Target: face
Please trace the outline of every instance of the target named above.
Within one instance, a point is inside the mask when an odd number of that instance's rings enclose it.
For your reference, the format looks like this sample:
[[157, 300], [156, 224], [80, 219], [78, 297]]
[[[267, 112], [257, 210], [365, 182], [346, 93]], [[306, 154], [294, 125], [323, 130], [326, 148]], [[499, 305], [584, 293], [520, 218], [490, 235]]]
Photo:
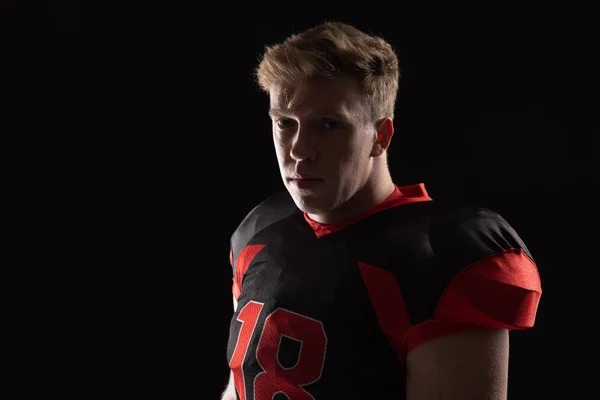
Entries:
[[284, 184], [299, 208], [311, 215], [321, 216], [333, 213], [347, 202], [364, 186], [370, 177], [373, 165], [372, 151], [377, 135], [376, 123], [371, 118], [370, 108], [361, 99], [358, 85], [349, 79], [340, 78], [304, 86], [298, 89], [295, 103], [289, 108], [286, 93], [281, 87], [275, 87], [270, 92], [270, 115], [272, 120], [273, 138], [279, 167]]

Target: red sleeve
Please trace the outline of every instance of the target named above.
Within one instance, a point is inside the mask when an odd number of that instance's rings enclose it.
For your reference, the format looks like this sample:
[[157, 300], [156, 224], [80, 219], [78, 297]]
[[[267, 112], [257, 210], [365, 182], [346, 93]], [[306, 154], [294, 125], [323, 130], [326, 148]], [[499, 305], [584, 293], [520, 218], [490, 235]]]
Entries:
[[408, 351], [429, 340], [450, 334], [490, 328], [505, 328], [511, 330], [519, 330], [533, 327], [542, 290], [538, 270], [533, 260], [521, 248], [512, 248], [497, 252], [472, 264], [455, 276], [445, 289], [437, 305], [433, 318], [412, 327], [407, 334], [406, 341]]

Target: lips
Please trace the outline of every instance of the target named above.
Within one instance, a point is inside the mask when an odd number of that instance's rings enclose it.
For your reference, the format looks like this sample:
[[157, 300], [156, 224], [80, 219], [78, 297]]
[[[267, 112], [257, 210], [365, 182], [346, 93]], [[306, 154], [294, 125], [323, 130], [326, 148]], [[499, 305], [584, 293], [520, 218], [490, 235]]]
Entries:
[[323, 179], [319, 178], [313, 176], [307, 175], [302, 175], [296, 174], [289, 178], [289, 180], [321, 180]]
[[304, 189], [306, 190], [315, 188], [320, 185], [323, 181], [323, 179], [314, 177], [310, 175], [302, 174], [295, 174], [288, 179], [290, 183], [299, 189]]

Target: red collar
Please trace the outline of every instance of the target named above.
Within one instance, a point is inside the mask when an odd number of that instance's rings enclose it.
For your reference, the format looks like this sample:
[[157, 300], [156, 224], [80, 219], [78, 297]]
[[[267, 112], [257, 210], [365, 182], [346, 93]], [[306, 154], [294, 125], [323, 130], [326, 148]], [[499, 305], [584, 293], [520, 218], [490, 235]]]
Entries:
[[331, 233], [341, 230], [373, 214], [386, 209], [409, 203], [432, 200], [429, 196], [425, 187], [424, 183], [415, 184], [401, 187], [395, 186], [394, 192], [379, 204], [354, 218], [336, 223], [330, 224], [323, 224], [313, 220], [304, 211], [304, 217], [319, 238]]

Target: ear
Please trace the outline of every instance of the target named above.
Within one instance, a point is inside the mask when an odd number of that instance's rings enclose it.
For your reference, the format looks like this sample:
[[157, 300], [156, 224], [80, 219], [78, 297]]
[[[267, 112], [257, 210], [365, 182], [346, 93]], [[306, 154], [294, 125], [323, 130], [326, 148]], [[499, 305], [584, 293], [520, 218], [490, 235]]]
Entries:
[[379, 156], [385, 152], [389, 146], [394, 132], [394, 128], [392, 119], [388, 117], [379, 119], [376, 123], [376, 127], [378, 127], [376, 133], [376, 137], [372, 147], [371, 156], [375, 157]]

